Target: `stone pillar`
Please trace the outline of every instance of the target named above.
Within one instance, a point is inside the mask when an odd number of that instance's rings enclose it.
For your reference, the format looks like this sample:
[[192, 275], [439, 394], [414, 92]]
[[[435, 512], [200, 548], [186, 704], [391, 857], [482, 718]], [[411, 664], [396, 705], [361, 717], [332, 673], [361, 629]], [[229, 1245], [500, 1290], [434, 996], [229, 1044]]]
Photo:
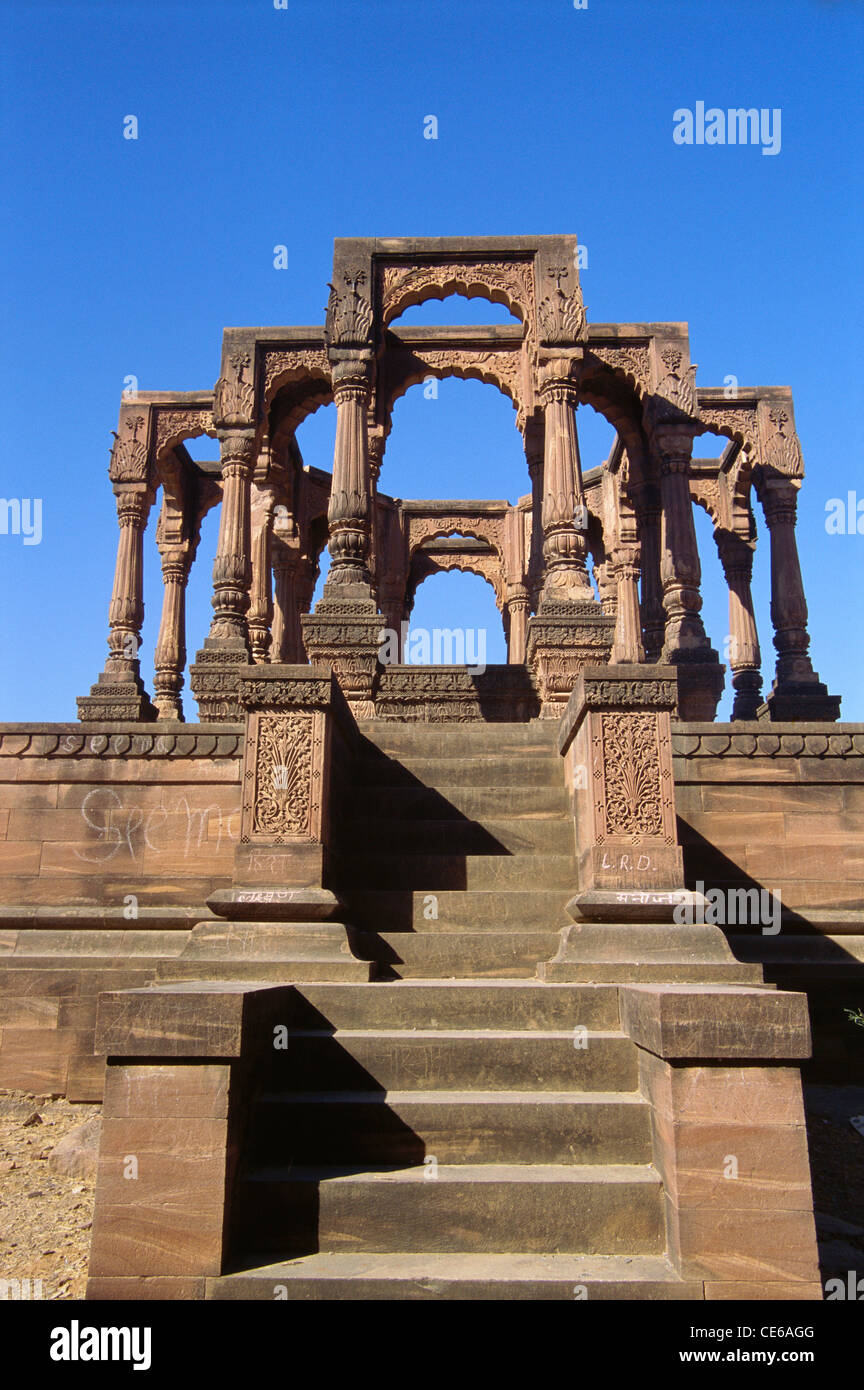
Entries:
[[144, 614], [143, 591], [143, 536], [154, 494], [146, 485], [115, 485], [119, 533], [113, 590], [109, 608], [108, 657], [103, 671], [88, 696], [78, 698], [79, 719], [83, 721], [104, 721], [151, 720], [156, 718], [156, 710], [149, 700], [140, 677], [139, 651]]
[[383, 427], [375, 425], [373, 420], [368, 423], [367, 434], [367, 444], [369, 488], [370, 548], [370, 558], [369, 565], [372, 578], [373, 593], [380, 606], [379, 588], [385, 576], [382, 572], [382, 552], [377, 495], [379, 479], [386, 441], [386, 436]]
[[334, 396], [338, 412], [332, 488], [328, 513], [331, 565], [321, 598], [313, 615], [302, 618], [304, 643], [311, 662], [332, 667], [357, 718], [374, 716], [374, 690], [378, 669], [381, 623], [371, 585], [369, 569], [370, 545], [370, 479], [368, 454], [367, 413], [370, 390], [371, 357], [352, 355], [337, 360], [333, 367]]
[[761, 656], [753, 608], [751, 588], [753, 557], [753, 543], [731, 532], [718, 531], [714, 535], [729, 590], [729, 662], [732, 673], [732, 685], [735, 692], [731, 720], [755, 720], [761, 701]]
[[506, 603], [509, 624], [507, 649], [508, 657], [508, 664], [524, 664], [526, 656], [527, 631], [530, 607], [527, 591], [518, 590]]
[[689, 426], [663, 425], [655, 428], [652, 443], [660, 468], [661, 532], [661, 577], [666, 618], [662, 661], [680, 667], [683, 673], [679, 680], [679, 714], [683, 720], [713, 720], [724, 684], [723, 670], [715, 650], [710, 646], [700, 616], [702, 601], [699, 588], [701, 573], [688, 477], [692, 450], [692, 433]]
[[663, 647], [665, 624], [660, 573], [660, 525], [661, 511], [659, 494], [655, 488], [645, 485], [638, 489], [637, 497], [641, 567], [641, 622], [644, 640], [646, 662], [653, 663], [659, 661]]
[[759, 493], [770, 534], [771, 562], [771, 615], [774, 628], [774, 644], [778, 654], [775, 681], [764, 705], [760, 706], [759, 715], [774, 720], [834, 721], [839, 718], [840, 697], [829, 695], [813, 668], [809, 654], [808, 614], [800, 568], [795, 531], [797, 504], [797, 486], [792, 480], [779, 477], [769, 477], [761, 482]]
[[331, 565], [324, 588], [348, 589], [347, 597], [368, 597], [370, 592], [371, 483], [368, 452], [367, 413], [370, 390], [370, 363], [361, 357], [335, 363], [333, 370], [333, 390], [337, 411], [337, 422], [332, 485], [328, 514]]
[[159, 632], [155, 652], [154, 702], [160, 719], [183, 720], [183, 712], [180, 694], [183, 684], [186, 659], [185, 630], [185, 599], [190, 563], [190, 547], [188, 541], [177, 544], [166, 544], [162, 550], [162, 571], [164, 588], [163, 605]]
[[531, 485], [531, 531], [530, 552], [528, 560], [528, 575], [531, 605], [535, 609], [539, 601], [543, 577], [543, 526], [542, 519], [544, 484], [543, 480], [544, 436], [542, 417], [534, 415], [526, 423], [524, 434], [525, 453]]
[[287, 544], [274, 529], [273, 538], [273, 559], [272, 563], [274, 587], [273, 616], [270, 655], [273, 662], [283, 664], [302, 663], [305, 659], [300, 626], [298, 597], [296, 589], [296, 574], [299, 557], [298, 551]]
[[608, 662], [615, 622], [595, 599], [587, 569], [587, 509], [583, 489], [574, 414], [577, 397], [576, 383], [566, 374], [573, 364], [555, 359], [547, 364], [540, 394], [544, 406], [543, 525], [543, 580], [537, 612], [530, 620], [525, 656], [535, 675], [541, 700], [541, 717], [557, 717], [562, 713], [579, 670], [586, 664]]
[[611, 562], [611, 569], [616, 585], [617, 599], [615, 636], [610, 659], [613, 664], [637, 664], [646, 662], [641, 633], [641, 620], [638, 589], [640, 572], [638, 546], [620, 546]]
[[577, 525], [586, 515], [574, 411], [578, 400], [574, 382], [553, 375], [542, 385], [541, 394], [544, 410], [544, 479], [542, 511], [544, 574], [543, 597], [555, 600], [594, 602], [594, 597], [587, 570], [587, 537], [585, 525]]
[[222, 500], [217, 551], [213, 571], [214, 594], [212, 601], [214, 613], [209, 634], [190, 671], [191, 682], [202, 720], [236, 720], [242, 716], [236, 693], [239, 670], [249, 659], [247, 615], [251, 577], [250, 536], [250, 485], [256, 459], [254, 431], [232, 429], [219, 432], [222, 464]]
[[271, 535], [274, 507], [272, 495], [265, 493], [259, 497], [263, 505], [257, 508], [256, 521], [252, 542], [252, 578], [248, 624], [250, 648], [253, 664], [263, 664], [267, 662], [271, 643], [271, 625], [274, 615], [271, 585]]

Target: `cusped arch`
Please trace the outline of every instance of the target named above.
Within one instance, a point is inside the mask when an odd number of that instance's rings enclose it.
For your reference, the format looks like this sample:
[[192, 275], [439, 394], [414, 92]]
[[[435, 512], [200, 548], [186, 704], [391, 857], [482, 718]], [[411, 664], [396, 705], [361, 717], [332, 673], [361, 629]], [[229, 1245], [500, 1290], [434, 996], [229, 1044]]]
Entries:
[[378, 267], [381, 323], [385, 328], [410, 308], [431, 300], [443, 300], [453, 295], [461, 295], [467, 299], [478, 298], [503, 305], [526, 326], [530, 325], [533, 306], [533, 268], [529, 260], [506, 263], [476, 262], [447, 263], [413, 266], [386, 264]]
[[453, 378], [460, 380], [475, 380], [497, 388], [518, 412], [521, 403], [518, 365], [497, 361], [498, 354], [489, 353], [472, 360], [465, 357], [459, 358], [444, 350], [431, 352], [422, 358], [413, 356], [411, 361], [402, 361], [391, 371], [386, 372], [386, 384], [379, 397], [382, 418], [379, 422], [391, 428], [394, 405], [413, 387], [422, 384], [431, 376], [438, 380]]
[[468, 514], [463, 515], [454, 514], [446, 516], [411, 515], [408, 520], [407, 545], [409, 562], [426, 545], [433, 540], [460, 537], [481, 542], [490, 546], [499, 564], [503, 563], [504, 550], [503, 519], [498, 517], [480, 517]]
[[462, 552], [428, 552], [420, 550], [413, 556], [409, 569], [405, 592], [406, 611], [410, 614], [413, 609], [418, 588], [427, 579], [441, 573], [458, 572], [475, 574], [489, 584], [493, 591], [499, 613], [503, 615], [504, 601], [504, 580], [497, 557], [492, 554], [466, 554]]
[[307, 376], [298, 384], [302, 387], [299, 391], [292, 389], [293, 383], [287, 383], [276, 395], [269, 414], [271, 448], [278, 457], [284, 456], [297, 430], [304, 421], [323, 407], [333, 404], [332, 386], [329, 379]]

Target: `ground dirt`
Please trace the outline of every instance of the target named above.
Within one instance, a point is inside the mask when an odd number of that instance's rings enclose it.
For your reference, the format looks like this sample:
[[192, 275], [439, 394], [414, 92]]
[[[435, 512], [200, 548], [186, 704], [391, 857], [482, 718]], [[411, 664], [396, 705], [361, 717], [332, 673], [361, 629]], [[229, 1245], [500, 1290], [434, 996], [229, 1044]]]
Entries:
[[95, 1187], [93, 1177], [69, 1177], [52, 1170], [48, 1161], [53, 1148], [69, 1132], [100, 1112], [99, 1106], [14, 1092], [0, 1092], [0, 1281], [30, 1279], [31, 1298], [39, 1287], [33, 1282], [41, 1279], [41, 1297], [47, 1300], [84, 1298]]

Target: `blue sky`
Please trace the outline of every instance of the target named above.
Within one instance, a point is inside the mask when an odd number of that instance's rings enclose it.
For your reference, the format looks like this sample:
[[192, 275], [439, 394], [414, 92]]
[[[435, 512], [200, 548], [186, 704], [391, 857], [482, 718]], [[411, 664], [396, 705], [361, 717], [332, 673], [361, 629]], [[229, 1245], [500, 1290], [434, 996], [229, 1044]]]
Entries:
[[[268, 0], [3, 2], [0, 12], [0, 121], [2, 125], [2, 496], [43, 499], [42, 543], [0, 535], [0, 624], [5, 646], [0, 705], [3, 720], [69, 719], [103, 665], [117, 529], [106, 464], [124, 378], [133, 373], [142, 389], [193, 389], [214, 384], [223, 325], [321, 323], [335, 236], [576, 233], [589, 252], [581, 282], [590, 320], [688, 321], [699, 385], [788, 383], [793, 390], [807, 473], [799, 505], [799, 537], [816, 666], [850, 719], [864, 720], [864, 673], [859, 616], [864, 536], [825, 533], [826, 502], [864, 492], [860, 461], [862, 170], [859, 115], [864, 8], [857, 0], [593, 0], [581, 11], [568, 0], [428, 0], [290, 0], [283, 11]], [[447, 381], [433, 403], [417, 387], [398, 403], [380, 486], [398, 496], [516, 497], [529, 489], [511, 405], [491, 387]], [[675, 145], [672, 112], [702, 100], [709, 106], [782, 109], [782, 149], [772, 158], [756, 147]], [[416, 622], [490, 627], [489, 659], [502, 650], [491, 592], [478, 578], [448, 576], [421, 587]], [[727, 629], [726, 603], [709, 527], [699, 518], [707, 629], [719, 648]], [[189, 655], [206, 634], [215, 522], [210, 518], [190, 587]], [[501, 321], [502, 311], [456, 299], [411, 313], [413, 322]], [[307, 420], [298, 437], [308, 462], [331, 467], [333, 408]], [[773, 669], [764, 525], [754, 590], [767, 684]], [[147, 540], [145, 672], [158, 622], [160, 588], [152, 525]], [[608, 448], [608, 426], [579, 419], [585, 467], [601, 462]], [[289, 269], [274, 269], [273, 247], [287, 245]], [[122, 138], [128, 114], [138, 116], [139, 139]], [[422, 138], [428, 114], [438, 117], [438, 140]]]

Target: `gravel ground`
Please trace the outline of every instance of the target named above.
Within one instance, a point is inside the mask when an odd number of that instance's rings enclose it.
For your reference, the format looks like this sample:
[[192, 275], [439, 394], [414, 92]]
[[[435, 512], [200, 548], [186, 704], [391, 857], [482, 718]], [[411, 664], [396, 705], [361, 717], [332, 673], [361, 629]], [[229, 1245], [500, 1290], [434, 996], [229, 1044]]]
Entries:
[[17, 1092], [0, 1092], [0, 1280], [23, 1279], [42, 1280], [42, 1297], [47, 1300], [84, 1298], [95, 1185], [93, 1178], [66, 1176], [51, 1169], [47, 1159], [58, 1142], [69, 1132], [100, 1112], [100, 1106], [79, 1104]]

